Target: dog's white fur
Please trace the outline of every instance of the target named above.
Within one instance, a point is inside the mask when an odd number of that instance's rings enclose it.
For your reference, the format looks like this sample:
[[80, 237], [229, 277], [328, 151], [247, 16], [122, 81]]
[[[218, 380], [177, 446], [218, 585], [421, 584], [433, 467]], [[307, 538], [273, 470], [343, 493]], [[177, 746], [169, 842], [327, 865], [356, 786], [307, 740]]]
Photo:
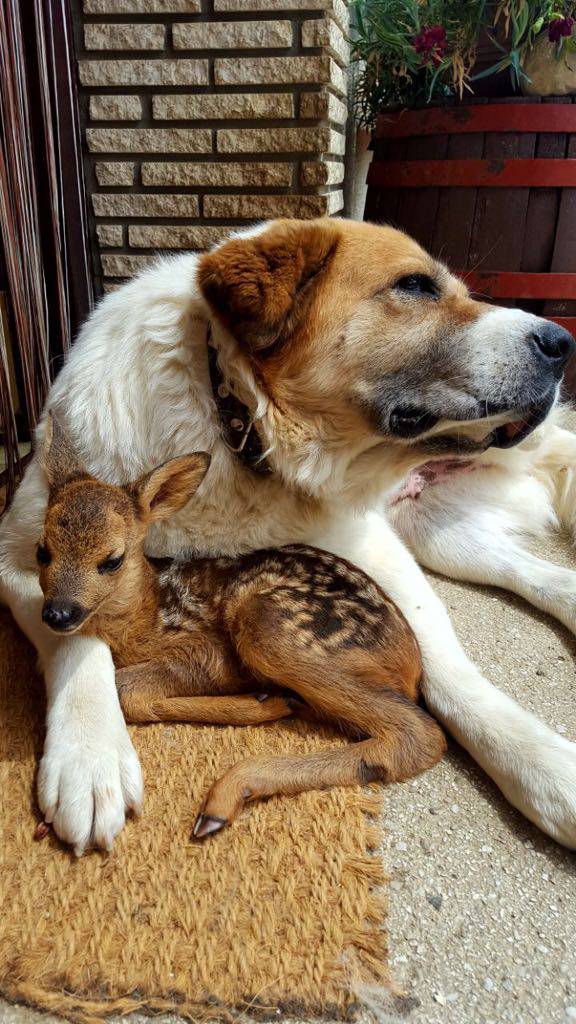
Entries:
[[[48, 399], [82, 447], [78, 454], [93, 474], [118, 483], [134, 478], [170, 457], [200, 449], [212, 452], [210, 493], [202, 486], [194, 503], [150, 536], [149, 551], [171, 555], [191, 547], [210, 553], [233, 552], [306, 540], [351, 559], [378, 580], [403, 609], [419, 638], [426, 670], [425, 691], [430, 708], [494, 779], [509, 800], [548, 834], [570, 847], [576, 847], [576, 748], [491, 685], [468, 660], [454, 634], [446, 612], [413, 558], [446, 574], [512, 589], [575, 630], [576, 626], [576, 573], [547, 564], [524, 551], [519, 538], [527, 530], [540, 533], [562, 521], [574, 529], [576, 438], [551, 418], [517, 449], [484, 453], [482, 470], [425, 491], [417, 502], [405, 500], [388, 509], [385, 496], [401, 483], [393, 477], [379, 481], [380, 498], [372, 511], [359, 512], [353, 493], [364, 488], [361, 470], [346, 471], [352, 455], [326, 461], [312, 445], [297, 467], [299, 492], [275, 477], [252, 481], [222, 442], [206, 369], [206, 330], [208, 310], [196, 283], [197, 255], [165, 260], [105, 300], [84, 328]], [[98, 640], [81, 636], [59, 639], [42, 625], [34, 548], [42, 527], [46, 498], [46, 481], [37, 457], [32, 462], [1, 529], [1, 592], [19, 624], [37, 648], [46, 679], [48, 702], [47, 737], [38, 782], [40, 808], [59, 836], [73, 845], [79, 855], [91, 843], [110, 849], [128, 808], [140, 809], [143, 789], [139, 764], [120, 711], [110, 651]], [[221, 329], [216, 330], [225, 372], [235, 375], [236, 390], [248, 389], [253, 407], [263, 414], [267, 399], [234, 360], [234, 341]], [[322, 492], [323, 504], [313, 514], [301, 497], [302, 487]], [[500, 315], [513, 327], [526, 314], [504, 311]], [[376, 463], [368, 461], [368, 475], [373, 477]]]

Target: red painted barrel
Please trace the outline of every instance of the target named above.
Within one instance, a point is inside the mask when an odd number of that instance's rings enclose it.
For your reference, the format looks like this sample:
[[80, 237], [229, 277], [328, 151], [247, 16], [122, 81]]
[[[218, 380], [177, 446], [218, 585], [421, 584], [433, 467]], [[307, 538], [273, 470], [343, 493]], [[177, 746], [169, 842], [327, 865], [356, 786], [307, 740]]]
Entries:
[[[374, 157], [369, 173], [365, 220], [392, 224], [404, 230], [463, 276], [475, 292], [503, 305], [517, 305], [561, 322], [576, 335], [576, 106], [571, 97], [515, 98], [475, 98], [466, 104], [385, 114], [379, 118], [373, 143]], [[567, 375], [569, 388], [576, 394], [576, 361], [572, 362]]]

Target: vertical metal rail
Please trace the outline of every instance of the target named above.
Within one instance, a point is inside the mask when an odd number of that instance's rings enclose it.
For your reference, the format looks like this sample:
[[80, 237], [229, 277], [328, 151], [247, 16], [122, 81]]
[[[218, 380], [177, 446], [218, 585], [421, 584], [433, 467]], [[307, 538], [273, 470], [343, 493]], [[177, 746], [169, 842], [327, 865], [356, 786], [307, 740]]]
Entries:
[[[18, 396], [14, 392], [14, 375], [10, 375], [6, 331], [0, 338], [0, 427], [6, 468], [2, 476], [7, 504], [22, 472], [18, 442], [30, 438], [41, 413], [49, 385], [71, 343], [74, 332], [90, 310], [93, 298], [75, 86], [75, 74], [67, 0], [2, 0], [0, 16], [0, 255], [7, 294], [8, 314], [6, 320], [11, 340], [11, 357], [15, 365]], [[16, 398], [21, 406], [21, 416], [16, 416]]]

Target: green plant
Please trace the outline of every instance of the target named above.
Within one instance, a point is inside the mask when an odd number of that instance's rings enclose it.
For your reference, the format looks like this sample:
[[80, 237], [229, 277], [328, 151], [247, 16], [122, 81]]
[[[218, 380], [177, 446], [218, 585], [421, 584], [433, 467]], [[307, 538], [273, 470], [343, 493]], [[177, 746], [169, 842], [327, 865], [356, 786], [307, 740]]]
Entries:
[[[576, 0], [433, 0], [351, 0], [354, 17], [353, 59], [358, 62], [356, 90], [356, 113], [360, 124], [371, 128], [379, 111], [384, 108], [419, 105], [455, 95], [462, 97], [465, 90], [473, 91], [473, 83], [481, 78], [509, 69], [515, 87], [523, 76], [522, 63], [537, 37], [545, 29], [559, 56], [564, 46], [575, 48], [573, 32]], [[473, 75], [478, 41], [486, 32], [501, 55], [491, 67]]]

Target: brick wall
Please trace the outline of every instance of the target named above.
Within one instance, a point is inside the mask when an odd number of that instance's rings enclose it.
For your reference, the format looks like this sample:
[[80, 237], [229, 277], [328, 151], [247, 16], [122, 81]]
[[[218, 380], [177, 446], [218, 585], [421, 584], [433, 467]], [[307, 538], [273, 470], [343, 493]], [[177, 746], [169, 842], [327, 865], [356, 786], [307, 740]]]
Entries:
[[235, 227], [273, 216], [312, 217], [342, 211], [346, 112], [347, 11], [344, 0], [84, 0], [75, 17], [81, 105], [97, 286], [107, 290], [151, 260], [158, 250], [207, 248]]

